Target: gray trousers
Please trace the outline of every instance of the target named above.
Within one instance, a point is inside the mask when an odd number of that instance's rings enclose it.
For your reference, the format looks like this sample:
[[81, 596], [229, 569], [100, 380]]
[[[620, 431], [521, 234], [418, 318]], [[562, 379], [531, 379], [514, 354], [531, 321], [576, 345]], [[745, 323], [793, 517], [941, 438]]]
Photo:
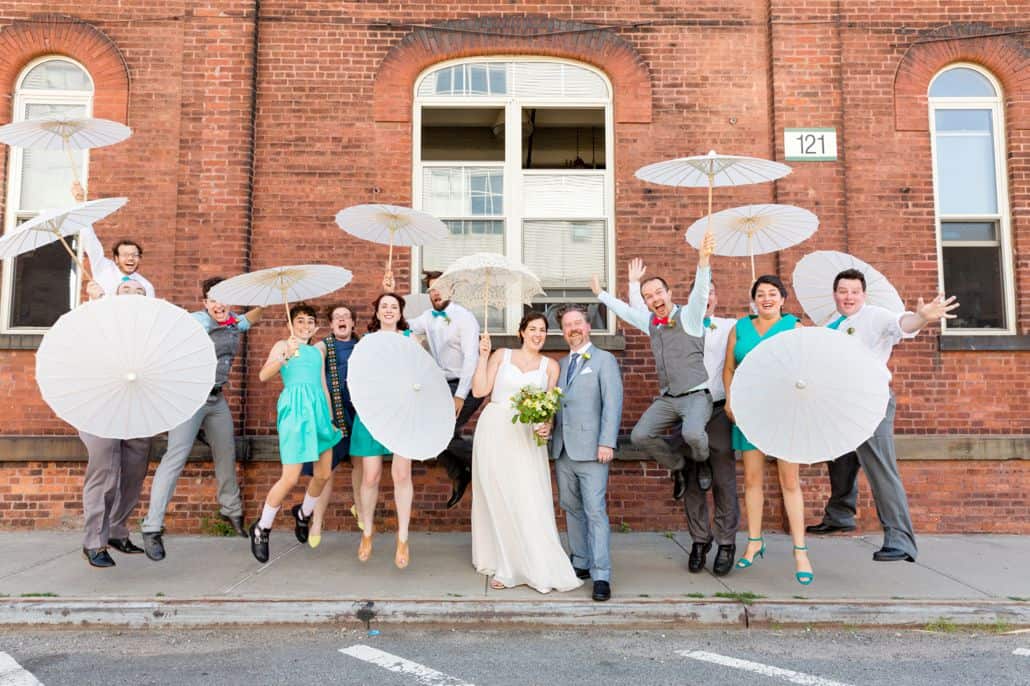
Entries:
[[682, 451], [673, 449], [666, 441], [664, 437], [667, 432], [679, 423], [682, 441], [688, 446], [693, 460], [704, 463], [709, 457], [709, 442], [705, 428], [712, 415], [713, 404], [709, 392], [697, 392], [678, 397], [664, 395], [657, 397], [637, 422], [631, 433], [631, 443], [645, 450], [657, 461], [673, 471], [682, 469], [686, 464]]
[[125, 538], [130, 534], [126, 524], [138, 502], [148, 467], [148, 460], [151, 438], [141, 438], [124, 440], [103, 438], [79, 431], [79, 436], [85, 445], [88, 453], [88, 460], [83, 487], [83, 506], [85, 525], [84, 547], [89, 549], [106, 548], [109, 538]]
[[[461, 436], [461, 432], [464, 426], [479, 408], [483, 402], [485, 398], [477, 398], [470, 393], [466, 398], [461, 410], [456, 418], [454, 433], [452, 439], [447, 448], [438, 457], [439, 464], [445, 468], [451, 480], [457, 480], [463, 477], [471, 478], [472, 452], [472, 443]], [[452, 398], [459, 383], [458, 379], [448, 381]]]
[[861, 445], [856, 450], [835, 460], [828, 465], [831, 483], [831, 497], [826, 506], [824, 519], [827, 523], [854, 525], [857, 497], [857, 471], [859, 465], [865, 470], [881, 525], [884, 530], [883, 546], [902, 550], [915, 558], [918, 552], [906, 494], [897, 466], [894, 441], [895, 397], [891, 394], [886, 414], [871, 438]]
[[205, 404], [191, 418], [168, 433], [168, 446], [155, 473], [151, 488], [149, 509], [141, 530], [146, 533], [158, 533], [163, 529], [165, 513], [200, 428], [204, 429], [206, 438], [211, 448], [218, 487], [218, 499], [221, 514], [228, 516], [242, 516], [242, 505], [235, 467], [235, 445], [232, 416], [226, 401], [221, 395], [210, 396]]
[[713, 525], [709, 525], [709, 510], [707, 502], [707, 493], [701, 490], [697, 481], [697, 462], [689, 462], [684, 470], [686, 489], [684, 495], [684, 506], [689, 531], [694, 542], [706, 543], [714, 539], [716, 545], [733, 545], [739, 525], [739, 506], [737, 488], [735, 453], [732, 448], [731, 424], [722, 405], [713, 408], [712, 416], [706, 427], [709, 443], [709, 457], [712, 470], [712, 492], [715, 511]]
[[580, 569], [589, 569], [593, 580], [611, 581], [610, 544], [610, 526], [606, 508], [606, 494], [609, 471], [608, 465], [595, 461], [574, 461], [563, 451], [561, 456], [556, 462], [556, 471], [559, 494], [559, 505], [565, 513], [568, 539], [572, 555], [573, 566]]

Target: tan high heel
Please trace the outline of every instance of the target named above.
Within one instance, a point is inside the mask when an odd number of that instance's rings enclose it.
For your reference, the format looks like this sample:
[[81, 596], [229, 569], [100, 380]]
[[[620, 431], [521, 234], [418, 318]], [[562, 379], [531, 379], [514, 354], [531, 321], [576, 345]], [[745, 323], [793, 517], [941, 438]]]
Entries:
[[408, 566], [410, 559], [410, 554], [408, 541], [402, 541], [398, 540], [395, 556], [395, 565], [400, 569], [404, 569]]
[[358, 551], [358, 557], [359, 561], [364, 562], [368, 561], [372, 552], [372, 536], [364, 536], [363, 534]]
[[364, 525], [360, 518], [357, 510], [356, 505], [352, 505], [350, 509], [350, 514], [355, 518], [357, 525], [358, 529], [362, 531], [364, 530]]

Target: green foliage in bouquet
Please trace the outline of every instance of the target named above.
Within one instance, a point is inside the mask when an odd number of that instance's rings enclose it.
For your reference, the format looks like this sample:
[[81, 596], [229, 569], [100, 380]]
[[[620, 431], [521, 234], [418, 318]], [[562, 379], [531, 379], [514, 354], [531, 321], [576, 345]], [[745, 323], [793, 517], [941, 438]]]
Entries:
[[[528, 385], [521, 388], [519, 392], [512, 396], [512, 406], [518, 413], [512, 417], [512, 423], [539, 424], [550, 421], [556, 414], [560, 406], [562, 391], [559, 386], [547, 391]], [[537, 445], [543, 446], [546, 442], [534, 433]]]

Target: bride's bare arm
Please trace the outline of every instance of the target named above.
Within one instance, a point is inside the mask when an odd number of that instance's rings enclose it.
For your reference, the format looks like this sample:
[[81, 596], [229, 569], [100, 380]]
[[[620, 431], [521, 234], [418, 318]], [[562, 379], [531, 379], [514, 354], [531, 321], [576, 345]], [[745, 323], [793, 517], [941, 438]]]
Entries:
[[557, 385], [560, 372], [560, 367], [557, 361], [549, 358], [547, 365], [548, 391]]
[[480, 398], [485, 397], [491, 393], [502, 356], [502, 350], [494, 351], [491, 356], [491, 342], [488, 334], [482, 334], [480, 338], [480, 353], [475, 372], [473, 376], [471, 391], [474, 397]]

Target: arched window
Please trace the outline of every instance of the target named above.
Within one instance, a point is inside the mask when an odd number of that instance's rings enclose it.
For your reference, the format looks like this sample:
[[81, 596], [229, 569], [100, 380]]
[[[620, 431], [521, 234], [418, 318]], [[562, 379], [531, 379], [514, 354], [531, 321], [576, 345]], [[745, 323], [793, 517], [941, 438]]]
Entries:
[[[587, 307], [595, 330], [609, 331], [608, 317], [590, 291], [590, 276], [598, 273], [606, 285], [611, 277], [614, 228], [614, 187], [612, 167], [612, 98], [609, 80], [595, 69], [577, 63], [547, 59], [501, 57], [463, 60], [435, 65], [420, 76], [415, 83], [413, 205], [440, 218], [450, 227], [451, 237], [415, 252], [414, 278], [423, 270], [443, 270], [457, 257], [483, 251], [503, 253], [526, 264], [541, 280], [546, 293], [529, 308], [546, 312], [551, 328], [558, 328], [557, 312], [563, 303], [581, 303]], [[490, 312], [490, 329], [513, 332], [525, 309], [514, 300], [504, 309]]]
[[935, 202], [942, 287], [949, 295], [956, 295], [961, 305], [956, 318], [947, 323], [946, 329], [963, 333], [1015, 333], [1015, 314], [1010, 217], [1008, 201], [1003, 108], [1000, 87], [992, 75], [974, 64], [955, 64], [936, 74], [928, 88], [934, 174]]
[[[3, 283], [3, 329], [8, 332], [31, 333], [44, 330], [76, 303], [80, 286], [79, 277], [69, 257], [60, 244], [53, 244], [4, 262]], [[49, 56], [32, 61], [17, 79], [13, 105], [13, 122], [62, 116], [91, 117], [94, 86], [89, 73], [77, 62], [63, 56]], [[10, 147], [9, 156], [4, 232], [10, 232], [42, 210], [66, 207], [76, 203], [70, 191], [73, 177], [68, 156], [64, 151], [45, 151]], [[77, 165], [82, 179], [86, 178], [87, 154], [74, 150], [71, 163]]]

